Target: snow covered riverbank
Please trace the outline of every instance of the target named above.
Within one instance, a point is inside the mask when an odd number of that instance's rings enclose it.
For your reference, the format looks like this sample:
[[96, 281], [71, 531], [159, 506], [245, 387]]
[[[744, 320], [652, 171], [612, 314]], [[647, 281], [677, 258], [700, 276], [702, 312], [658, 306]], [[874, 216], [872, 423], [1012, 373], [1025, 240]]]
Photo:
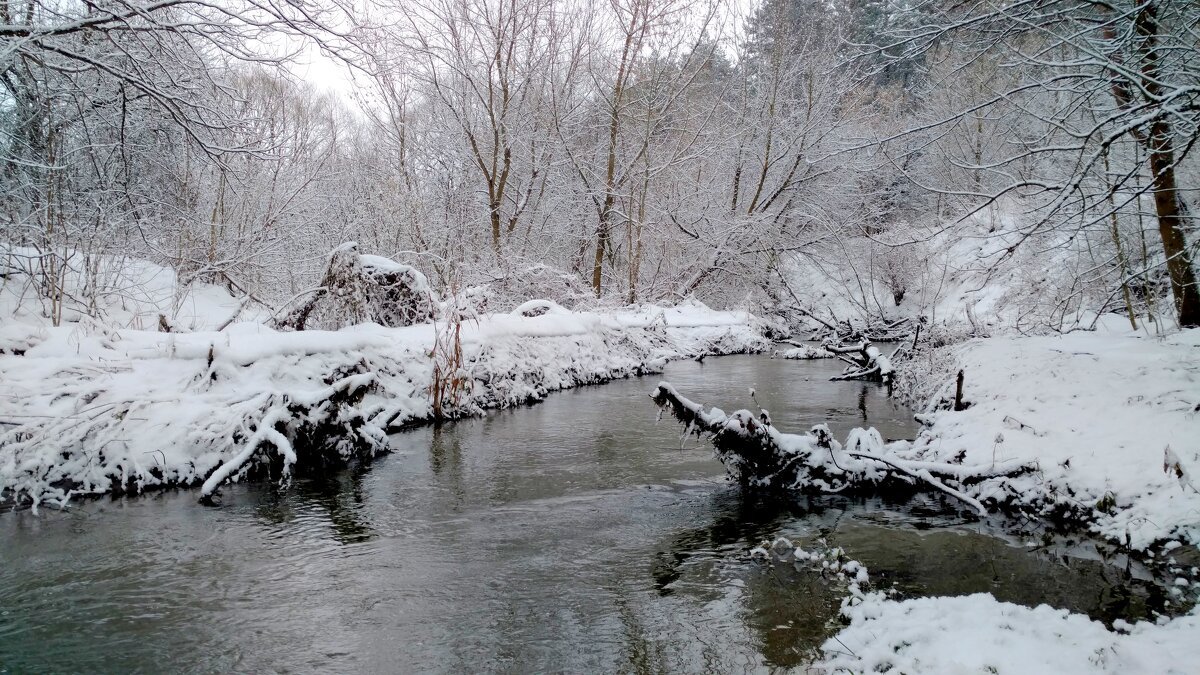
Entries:
[[[1200, 545], [1200, 429], [1200, 330], [1189, 330], [1158, 338], [1126, 333], [1074, 333], [1058, 337], [992, 338], [972, 341], [952, 349], [956, 366], [964, 372], [964, 410], [933, 409], [921, 417], [927, 425], [912, 448], [920, 459], [975, 464], [1035, 461], [1039, 470], [1016, 477], [998, 477], [974, 486], [974, 492], [983, 501], [1044, 511], [1063, 510], [1090, 521], [1094, 533], [1139, 551], [1170, 538]], [[951, 378], [942, 396], [953, 396]]]
[[[1124, 333], [1076, 333], [1058, 337], [989, 338], [967, 342], [940, 354], [934, 362], [952, 365], [928, 376], [935, 392], [924, 412], [916, 416], [925, 426], [914, 441], [885, 442], [874, 430], [853, 429], [843, 445], [817, 425], [807, 433], [788, 433], [773, 426], [766, 414], [743, 410], [727, 415], [718, 408], [704, 409], [664, 382], [655, 393], [659, 404], [667, 407], [690, 430], [710, 434], [730, 474], [749, 486], [822, 492], [873, 491], [908, 485], [935, 488], [952, 495], [982, 514], [997, 510], [1016, 511], [1091, 528], [1100, 537], [1138, 551], [1169, 542], [1200, 543], [1200, 489], [1193, 477], [1200, 463], [1200, 329], [1154, 338]], [[961, 370], [966, 378], [961, 403], [955, 404], [955, 372]]]
[[[105, 328], [95, 324], [6, 330], [0, 372], [6, 390], [0, 400], [0, 491], [6, 498], [35, 503], [65, 503], [72, 495], [141, 490], [168, 485], [196, 485], [211, 477], [206, 494], [225, 476], [235, 479], [253, 472], [279, 475], [387, 450], [387, 431], [432, 418], [433, 345], [448, 333], [430, 324], [391, 329], [369, 324], [336, 331], [277, 332], [258, 323], [241, 323], [219, 332], [166, 333]], [[669, 359], [712, 353], [762, 351], [770, 345], [747, 314], [714, 311], [697, 304], [673, 308], [647, 307], [603, 313], [571, 312], [555, 308], [539, 317], [495, 313], [461, 324], [462, 391], [444, 403], [444, 413], [455, 417], [539, 400], [552, 391], [661, 369]]]
[[989, 594], [949, 597], [919, 598], [896, 602], [876, 591], [843, 611], [852, 624], [823, 645], [824, 660], [814, 671], [830, 673], [897, 673], [1026, 675], [1034, 672], [1061, 675], [1151, 673], [1158, 675], [1194, 673], [1200, 658], [1200, 615], [1196, 612], [1159, 625], [1144, 622], [1133, 625], [1119, 622], [1118, 630], [1112, 630], [1086, 616], [1042, 605], [1032, 608], [998, 601]]
[[[1078, 333], [1057, 337], [983, 339], [954, 348], [956, 367], [964, 370], [966, 410], [932, 409], [923, 418], [928, 425], [914, 445], [917, 456], [931, 461], [992, 462], [1037, 462], [1038, 471], [1011, 477], [999, 477], [971, 486], [972, 493], [987, 502], [1026, 506], [1039, 511], [1062, 509], [1090, 524], [1096, 534], [1140, 551], [1153, 547], [1164, 560], [1174, 598], [1193, 603], [1200, 594], [1197, 570], [1183, 562], [1171, 564], [1182, 543], [1200, 544], [1200, 497], [1194, 472], [1200, 469], [1200, 329], [1154, 338], [1130, 334]], [[1108, 627], [1085, 616], [1043, 605], [1033, 608], [998, 601], [989, 594], [895, 600], [880, 591], [847, 600], [842, 612], [851, 624], [823, 645], [824, 660], [814, 668], [817, 672], [992, 673], [1192, 673], [1200, 661], [1200, 608], [1173, 620]]]

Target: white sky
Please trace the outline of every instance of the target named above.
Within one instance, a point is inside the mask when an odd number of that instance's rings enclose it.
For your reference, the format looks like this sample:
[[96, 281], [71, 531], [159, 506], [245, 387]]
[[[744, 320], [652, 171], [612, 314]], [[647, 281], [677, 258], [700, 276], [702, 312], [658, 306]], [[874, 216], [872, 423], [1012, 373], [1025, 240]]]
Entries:
[[[324, 91], [337, 96], [351, 107], [355, 107], [352, 96], [355, 89], [364, 85], [362, 73], [357, 73], [358, 83], [348, 66], [339, 60], [322, 53], [319, 48], [307, 41], [301, 45], [294, 39], [285, 38], [281, 50], [293, 50], [300, 46], [299, 54], [288, 67], [292, 73]], [[736, 31], [740, 31], [744, 18], [760, 0], [726, 0], [727, 15], [731, 19]]]

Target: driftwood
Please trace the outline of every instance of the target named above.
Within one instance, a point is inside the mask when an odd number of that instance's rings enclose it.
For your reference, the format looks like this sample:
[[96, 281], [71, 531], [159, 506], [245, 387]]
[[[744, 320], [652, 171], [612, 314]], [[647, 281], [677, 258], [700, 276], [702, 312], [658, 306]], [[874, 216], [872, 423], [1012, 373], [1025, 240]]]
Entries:
[[896, 350], [890, 357], [885, 355], [868, 341], [863, 341], [854, 345], [843, 345], [826, 342], [821, 346], [849, 365], [842, 374], [832, 377], [831, 380], [851, 380], [855, 379], [879, 381], [891, 385], [896, 371], [891, 361], [901, 349]]
[[844, 445], [833, 439], [827, 426], [819, 423], [804, 435], [787, 434], [775, 429], [765, 409], [757, 414], [742, 409], [728, 415], [718, 409], [708, 409], [682, 396], [669, 383], [661, 382], [651, 396], [660, 409], [667, 410], [684, 425], [686, 432], [709, 437], [715, 448], [717, 457], [725, 466], [730, 476], [749, 489], [784, 489], [823, 493], [880, 492], [891, 486], [934, 489], [958, 499], [980, 515], [988, 513], [981, 501], [970, 493], [970, 486], [990, 478], [1015, 475], [1038, 469], [1033, 463], [1005, 462], [977, 466], [925, 461], [903, 455], [907, 442], [886, 444], [874, 429], [853, 429]]

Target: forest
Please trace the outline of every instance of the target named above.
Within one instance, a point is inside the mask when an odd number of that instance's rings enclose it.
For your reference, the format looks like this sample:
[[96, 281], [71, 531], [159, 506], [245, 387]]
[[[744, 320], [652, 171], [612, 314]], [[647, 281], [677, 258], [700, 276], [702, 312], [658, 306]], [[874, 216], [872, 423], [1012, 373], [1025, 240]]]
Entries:
[[[6, 278], [21, 278], [21, 297], [60, 324], [136, 294], [109, 256], [145, 259], [175, 271], [180, 295], [195, 283], [219, 284], [268, 314], [319, 284], [329, 251], [344, 242], [418, 267], [444, 295], [487, 286], [500, 302], [546, 297], [572, 308], [697, 299], [802, 324], [798, 311], [862, 325], [912, 315], [968, 326], [1005, 296], [1005, 325], [1034, 333], [1088, 327], [1099, 313], [1119, 312], [1157, 329], [1200, 322], [1188, 212], [1196, 190], [1197, 85], [1196, 7], [1184, 1], [969, 3], [771, 0], [751, 9], [721, 0], [609, 0], [592, 2], [461, 0], [315, 4], [170, 2], [63, 3], [8, 1], [4, 13], [2, 201]], [[334, 86], [296, 76], [295, 62], [320, 58], [345, 78]]]
[[1200, 659], [1200, 160], [1200, 4], [1192, 0], [0, 0], [0, 673], [208, 671], [379, 672], [673, 672], [1188, 673]]

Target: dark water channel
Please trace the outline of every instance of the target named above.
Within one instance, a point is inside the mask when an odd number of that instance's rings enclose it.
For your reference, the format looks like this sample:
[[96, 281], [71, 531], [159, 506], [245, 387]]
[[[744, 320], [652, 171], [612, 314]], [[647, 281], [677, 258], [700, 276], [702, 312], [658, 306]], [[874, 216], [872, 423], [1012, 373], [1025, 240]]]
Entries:
[[869, 566], [875, 587], [895, 585], [908, 595], [991, 592], [1003, 600], [1070, 608], [1100, 618], [1139, 617], [1161, 607], [1162, 595], [1151, 582], [1128, 578], [1121, 569], [1048, 549], [1032, 552], [980, 523], [967, 523], [937, 498], [919, 497], [904, 503], [840, 498], [761, 500], [727, 485], [708, 445], [692, 439], [682, 446], [674, 421], [657, 422], [647, 393], [659, 379], [670, 379], [688, 397], [729, 410], [749, 406], [749, 385], [782, 429], [797, 430], [827, 419], [841, 438], [849, 427], [868, 423], [893, 439], [914, 434], [909, 412], [893, 406], [873, 384], [827, 382], [836, 365], [745, 356], [673, 364], [665, 374], [556, 394], [541, 405], [395, 436], [396, 452], [370, 466], [279, 490], [266, 485], [227, 487], [220, 508], [199, 507], [194, 490], [78, 503], [68, 512], [0, 514], [0, 672], [739, 672], [803, 666], [837, 626], [840, 592], [817, 574], [751, 561], [748, 549], [780, 534], [805, 544], [822, 537]]

